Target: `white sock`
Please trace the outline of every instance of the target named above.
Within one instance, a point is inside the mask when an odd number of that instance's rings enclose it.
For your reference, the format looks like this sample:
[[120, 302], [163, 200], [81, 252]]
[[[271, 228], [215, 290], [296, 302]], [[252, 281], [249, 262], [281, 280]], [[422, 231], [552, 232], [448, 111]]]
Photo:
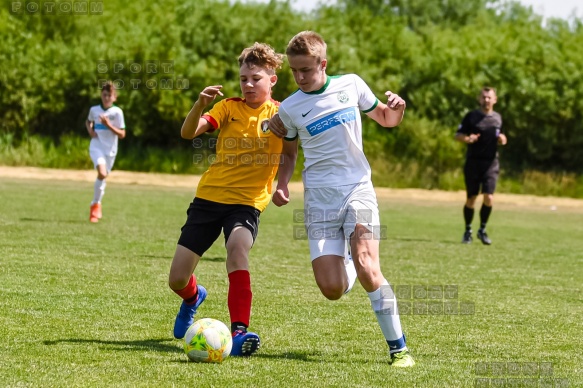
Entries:
[[344, 261], [346, 273], [348, 278], [348, 282], [349, 284], [347, 288], [344, 293], [348, 293], [353, 287], [355, 283], [355, 281], [357, 277], [357, 273], [350, 252], [347, 250], [345, 254], [345, 258]]
[[389, 345], [396, 343], [400, 344], [398, 348], [391, 346], [391, 353], [394, 352], [405, 350], [403, 335], [397, 305], [397, 301], [393, 291], [386, 278], [380, 288], [372, 292], [368, 293], [371, 303], [372, 308], [376, 316], [382, 332]]
[[103, 197], [106, 185], [106, 184], [105, 180], [101, 180], [97, 179], [96, 180], [94, 184], [94, 196], [93, 200], [90, 204], [100, 203]]

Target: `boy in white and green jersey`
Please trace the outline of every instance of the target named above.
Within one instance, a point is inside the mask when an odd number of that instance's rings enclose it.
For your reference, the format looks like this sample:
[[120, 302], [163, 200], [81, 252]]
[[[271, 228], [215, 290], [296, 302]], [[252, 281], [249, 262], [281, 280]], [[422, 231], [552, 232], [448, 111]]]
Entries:
[[371, 168], [363, 152], [361, 111], [384, 127], [394, 127], [401, 122], [406, 104], [402, 98], [391, 92], [386, 92], [388, 99], [387, 104], [379, 101], [363, 80], [355, 74], [333, 77], [326, 75], [326, 44], [318, 33], [305, 31], [298, 34], [289, 42], [286, 52], [293, 75], [299, 89], [280, 104], [279, 113], [270, 122], [270, 128], [274, 134], [285, 137], [277, 187], [272, 200], [278, 207], [289, 203], [288, 183], [294, 171], [298, 149], [298, 137], [301, 142], [305, 158], [303, 174], [304, 190], [304, 221], [307, 232], [315, 280], [323, 295], [330, 300], [338, 299], [351, 288], [354, 280], [344, 263], [345, 248], [349, 243], [358, 279], [370, 298], [372, 307], [389, 348], [390, 364], [396, 367], [412, 367], [415, 363], [407, 347], [402, 330], [395, 295], [381, 271], [379, 259], [380, 222], [376, 195], [371, 180]]
[[113, 167], [117, 153], [118, 147], [118, 139], [122, 139], [126, 136], [126, 132], [123, 111], [117, 106], [113, 105], [117, 98], [116, 88], [112, 82], [110, 80], [102, 86], [101, 96], [102, 104], [91, 107], [86, 121], [86, 128], [91, 139], [89, 149], [91, 159], [97, 172], [97, 177], [94, 184], [94, 195], [90, 205], [90, 222], [95, 223], [99, 221], [102, 217], [102, 211], [101, 202], [105, 191], [106, 183], [106, 179]]
[[[379, 101], [362, 79], [354, 74], [339, 76], [326, 76], [324, 85], [317, 90], [308, 92], [298, 91], [287, 98], [280, 106], [279, 116], [287, 129], [286, 140], [293, 140], [299, 136], [305, 157], [304, 171], [303, 175], [305, 188], [339, 186], [371, 181], [371, 168], [363, 152], [362, 137], [362, 126], [360, 112], [368, 113], [378, 106]], [[332, 157], [322, 158], [324, 154]]]

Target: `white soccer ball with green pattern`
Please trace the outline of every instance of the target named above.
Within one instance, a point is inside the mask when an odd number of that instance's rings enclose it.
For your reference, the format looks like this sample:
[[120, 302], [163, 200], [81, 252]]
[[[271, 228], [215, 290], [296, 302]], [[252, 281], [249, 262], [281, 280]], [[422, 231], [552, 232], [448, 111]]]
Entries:
[[211, 362], [220, 363], [229, 356], [232, 348], [232, 337], [230, 331], [224, 323], [218, 320], [210, 318], [203, 318], [193, 323], [187, 331], [184, 337], [184, 350], [190, 360], [197, 362]]

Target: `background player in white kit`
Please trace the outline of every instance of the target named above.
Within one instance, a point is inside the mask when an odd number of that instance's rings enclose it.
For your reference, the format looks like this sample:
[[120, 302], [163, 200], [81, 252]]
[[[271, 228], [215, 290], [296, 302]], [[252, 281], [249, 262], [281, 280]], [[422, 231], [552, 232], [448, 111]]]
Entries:
[[389, 284], [381, 272], [379, 257], [380, 221], [376, 196], [371, 180], [371, 168], [363, 152], [360, 110], [384, 127], [394, 127], [401, 122], [406, 104], [404, 100], [392, 92], [386, 92], [388, 104], [381, 103], [362, 79], [356, 75], [330, 76], [326, 74], [326, 43], [316, 32], [304, 31], [291, 38], [286, 51], [290, 67], [299, 89], [281, 103], [279, 112], [269, 124], [274, 135], [285, 136], [277, 188], [271, 200], [279, 207], [289, 202], [288, 184], [294, 170], [298, 149], [298, 135], [304, 151], [305, 161], [303, 173], [305, 225], [307, 230], [314, 275], [322, 294], [330, 300], [339, 299], [351, 286], [354, 281], [347, 272], [344, 265], [345, 248], [348, 240], [359, 281], [368, 294], [374, 311], [389, 348], [391, 364], [397, 367], [412, 367], [415, 363], [407, 348], [401, 326], [395, 297]]
[[94, 186], [94, 196], [90, 208], [90, 222], [97, 223], [102, 216], [101, 202], [106, 185], [105, 179], [112, 170], [116, 157], [118, 146], [118, 138], [123, 139], [126, 135], [124, 118], [122, 110], [118, 107], [113, 105], [117, 98], [115, 87], [112, 82], [108, 82], [103, 85], [101, 93], [102, 104], [91, 107], [89, 113], [86, 123], [86, 127], [91, 139], [89, 150], [91, 159], [97, 171], [97, 177]]

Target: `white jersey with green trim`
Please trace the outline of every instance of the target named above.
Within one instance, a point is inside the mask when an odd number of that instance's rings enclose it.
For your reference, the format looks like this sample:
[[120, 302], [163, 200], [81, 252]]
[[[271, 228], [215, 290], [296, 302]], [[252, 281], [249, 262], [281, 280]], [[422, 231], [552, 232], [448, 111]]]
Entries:
[[117, 154], [118, 144], [118, 136], [102, 123], [101, 122], [100, 116], [105, 115], [107, 116], [111, 124], [117, 128], [125, 129], [125, 124], [123, 112], [119, 107], [114, 105], [106, 109], [104, 109], [101, 105], [91, 106], [87, 120], [93, 122], [94, 122], [94, 129], [97, 135], [97, 137], [91, 140], [90, 146], [101, 148], [104, 153], [109, 156], [114, 156]]
[[326, 84], [319, 90], [306, 93], [298, 90], [282, 102], [279, 109], [279, 115], [287, 131], [286, 140], [292, 140], [299, 136], [305, 158], [303, 174], [304, 188], [334, 187], [370, 181], [371, 177], [371, 168], [363, 152], [362, 139], [362, 127], [360, 111], [367, 113], [377, 106], [378, 100], [366, 83], [358, 75], [348, 74], [340, 76], [328, 76]]

